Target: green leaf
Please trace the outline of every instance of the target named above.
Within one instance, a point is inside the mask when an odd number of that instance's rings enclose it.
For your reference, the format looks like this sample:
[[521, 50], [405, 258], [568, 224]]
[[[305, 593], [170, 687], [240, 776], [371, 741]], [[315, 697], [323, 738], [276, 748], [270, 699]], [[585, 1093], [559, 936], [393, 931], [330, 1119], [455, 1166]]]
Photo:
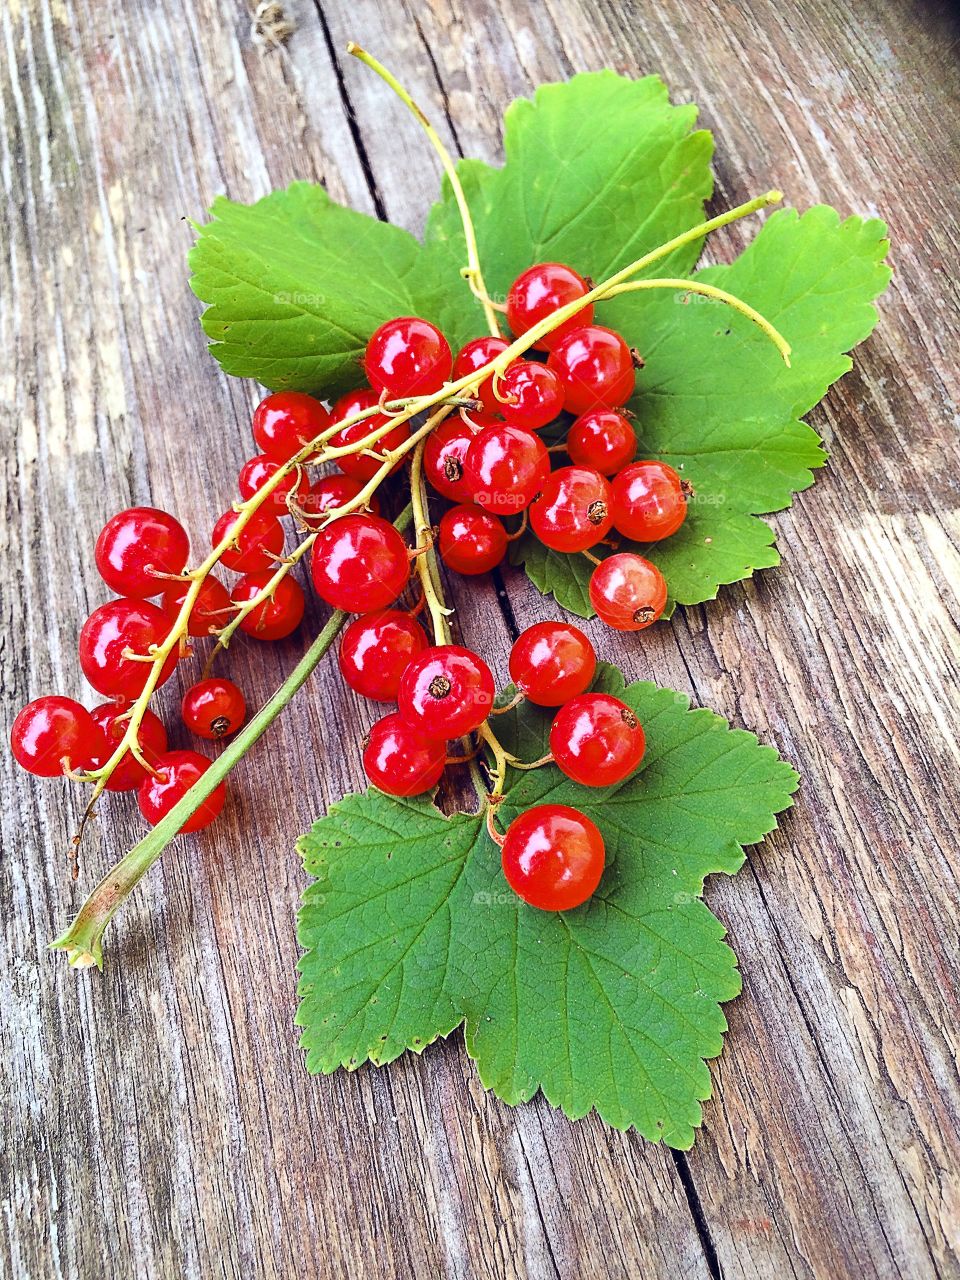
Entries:
[[[417, 1051], [463, 1022], [467, 1046], [484, 1083], [510, 1104], [531, 1098], [538, 1090], [573, 1119], [595, 1109], [607, 1123], [680, 1148], [690, 1147], [711, 1085], [705, 1061], [720, 1054], [726, 1023], [720, 1007], [741, 989], [734, 954], [723, 941], [724, 929], [702, 902], [704, 877], [714, 872], [734, 873], [743, 861], [742, 846], [762, 840], [791, 801], [797, 775], [771, 750], [704, 709], [691, 711], [684, 696], [644, 683], [627, 686], [612, 668], [601, 667], [595, 687], [615, 692], [635, 709], [647, 733], [647, 753], [638, 775], [617, 787], [593, 790], [574, 785], [551, 766], [512, 774], [497, 819], [504, 826], [522, 810], [544, 801], [574, 804], [593, 818], [604, 834], [608, 863], [599, 890], [585, 906], [562, 914], [539, 912], [516, 899], [502, 875], [498, 851], [478, 815], [443, 816], [426, 799], [395, 801], [374, 791], [342, 801], [299, 842], [306, 868], [316, 879], [305, 894], [300, 916], [302, 1041], [313, 1072], [390, 1061], [407, 1047]], [[504, 744], [525, 759], [543, 752], [551, 715], [526, 705], [497, 719]]]
[[201, 319], [213, 352], [227, 373], [256, 379], [272, 389], [295, 388], [333, 397], [360, 384], [362, 354], [371, 331], [395, 315], [415, 313], [433, 319], [439, 315], [438, 290], [431, 287], [419, 242], [405, 231], [335, 204], [321, 186], [299, 182], [247, 206], [219, 197], [212, 206], [212, 221], [197, 228], [198, 238], [190, 256], [192, 290], [208, 306]]
[[[537, 261], [564, 261], [598, 281], [702, 220], [704, 203], [712, 194], [712, 137], [708, 131], [693, 131], [697, 107], [670, 105], [667, 87], [655, 74], [636, 81], [605, 71], [576, 75], [568, 83], [543, 85], [531, 100], [518, 99], [506, 111], [504, 136], [505, 164], [499, 170], [471, 160], [457, 166], [476, 227], [480, 260], [489, 294], [503, 300], [517, 274]], [[432, 209], [427, 228], [427, 257], [437, 273], [452, 281], [467, 259], [462, 226], [449, 184], [445, 183], [442, 200]], [[478, 334], [482, 319], [473, 300], [451, 288], [443, 320], [446, 327], [461, 343]], [[695, 263], [701, 247], [693, 243], [657, 265], [656, 275], [686, 273]]]

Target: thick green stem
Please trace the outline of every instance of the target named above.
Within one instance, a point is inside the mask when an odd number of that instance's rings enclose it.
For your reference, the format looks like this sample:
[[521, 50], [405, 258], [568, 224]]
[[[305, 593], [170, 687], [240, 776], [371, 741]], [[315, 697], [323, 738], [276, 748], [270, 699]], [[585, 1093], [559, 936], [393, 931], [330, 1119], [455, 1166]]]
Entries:
[[[265, 732], [307, 680], [332, 645], [349, 615], [336, 611], [283, 684], [167, 815], [110, 870], [88, 897], [68, 929], [49, 946], [65, 950], [70, 964], [76, 968], [102, 967], [102, 936], [113, 916], [186, 822]], [[403, 531], [409, 524], [413, 514], [409, 505], [394, 524]]]

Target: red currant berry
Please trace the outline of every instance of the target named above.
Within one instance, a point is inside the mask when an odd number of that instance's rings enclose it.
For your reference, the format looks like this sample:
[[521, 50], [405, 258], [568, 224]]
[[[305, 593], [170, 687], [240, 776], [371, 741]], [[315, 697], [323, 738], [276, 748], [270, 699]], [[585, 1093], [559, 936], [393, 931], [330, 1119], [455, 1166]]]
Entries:
[[[336, 473], [324, 477], [314, 483], [309, 496], [305, 503], [302, 517], [307, 525], [313, 527], [327, 511], [341, 507], [358, 496], [364, 486], [357, 480], [340, 473]], [[369, 498], [370, 510], [377, 516], [380, 512], [380, 502], [375, 494]]]
[[364, 365], [369, 384], [378, 392], [386, 392], [389, 399], [396, 399], [430, 394], [439, 390], [450, 377], [452, 368], [452, 353], [445, 337], [434, 325], [418, 317], [399, 317], [380, 326], [370, 338], [365, 352]]
[[[354, 447], [373, 433], [389, 423], [387, 416], [378, 414], [358, 421], [338, 431], [329, 441], [331, 447]], [[382, 462], [363, 451], [342, 456], [335, 459], [337, 466], [348, 476], [363, 483], [373, 479], [380, 469]], [[369, 445], [369, 449], [379, 454], [396, 449], [408, 439], [410, 434], [410, 422], [401, 422], [380, 438]], [[403, 463], [400, 459], [392, 470], [396, 470]]]
[[504, 424], [484, 428], [470, 444], [464, 463], [465, 477], [474, 502], [485, 509], [502, 515], [515, 514], [528, 506], [540, 491], [549, 474], [549, 456], [542, 441], [528, 430]]
[[532, 626], [520, 634], [511, 651], [509, 665], [511, 679], [530, 701], [541, 706], [558, 707], [586, 689], [593, 679], [596, 668], [596, 654], [588, 636], [571, 624], [555, 621], [546, 621]]
[[[130, 701], [111, 702], [100, 705], [91, 713], [94, 720], [104, 734], [105, 748], [97, 762], [97, 768], [105, 764], [117, 748], [125, 735], [128, 727], [128, 720], [124, 718], [132, 706]], [[157, 757], [167, 749], [167, 734], [162, 721], [148, 709], [144, 713], [137, 735], [140, 751], [151, 766]], [[148, 770], [143, 767], [129, 749], [110, 775], [105, 789], [111, 792], [123, 792], [136, 789], [148, 775]]]
[[253, 417], [253, 435], [259, 449], [279, 463], [287, 462], [305, 446], [324, 432], [331, 424], [330, 415], [318, 399], [301, 392], [293, 391], [281, 391], [268, 396], [258, 405]]
[[[491, 336], [477, 338], [467, 343], [458, 354], [453, 364], [452, 377], [455, 382], [468, 374], [484, 367], [506, 350], [509, 344], [502, 338]], [[496, 414], [500, 412], [501, 406], [493, 392], [492, 375], [484, 379], [475, 393], [488, 414]]]
[[602, 621], [617, 630], [636, 631], [649, 626], [661, 616], [667, 602], [667, 584], [658, 568], [646, 559], [634, 553], [619, 553], [608, 558], [595, 568], [590, 578], [589, 589], [591, 604]]
[[687, 514], [687, 502], [690, 488], [672, 467], [658, 460], [636, 462], [621, 471], [613, 480], [613, 519], [619, 532], [638, 542], [658, 541], [675, 533], [683, 523]]
[[[558, 263], [542, 263], [530, 267], [520, 274], [512, 285], [507, 298], [507, 319], [511, 330], [518, 338], [535, 324], [565, 305], [585, 296], [591, 286], [571, 267]], [[537, 349], [550, 350], [568, 333], [574, 329], [591, 324], [593, 317], [592, 303], [534, 344]]]
[[12, 753], [21, 767], [38, 777], [58, 777], [68, 769], [77, 771], [93, 767], [102, 756], [104, 744], [103, 734], [88, 710], [74, 700], [57, 695], [40, 698], [30, 703], [19, 712], [12, 725], [10, 738]]
[[511, 822], [502, 847], [501, 858], [503, 873], [514, 892], [529, 905], [545, 911], [566, 911], [579, 906], [589, 899], [599, 885], [605, 865], [605, 849], [602, 835], [594, 823], [576, 808], [558, 804], [543, 804], [527, 810]]
[[543, 427], [554, 420], [564, 408], [564, 389], [555, 371], [538, 362], [517, 360], [508, 368], [501, 381], [499, 389], [504, 399], [499, 407], [506, 421], [512, 425], [533, 431]]
[[430, 737], [443, 740], [459, 738], [473, 731], [486, 720], [493, 705], [495, 691], [493, 677], [486, 663], [476, 653], [457, 645], [430, 647], [411, 661], [403, 675], [398, 694], [399, 711], [408, 721]]
[[479, 425], [457, 416], [447, 419], [431, 432], [426, 441], [423, 458], [423, 470], [428, 481], [441, 495], [459, 503], [471, 501], [471, 490], [465, 476], [465, 458], [470, 445], [483, 428]]
[[508, 538], [502, 522], [496, 517], [474, 505], [461, 504], [444, 513], [439, 526], [439, 553], [445, 564], [456, 572], [466, 575], [478, 575], [488, 572], [502, 561], [508, 545]]
[[[283, 528], [276, 516], [257, 510], [228, 548], [222, 553], [220, 560], [225, 567], [240, 573], [251, 573], [274, 566], [284, 550], [285, 536]], [[230, 510], [221, 515], [214, 527], [211, 541], [214, 549], [227, 537], [239, 517], [237, 512]]]
[[578, 466], [569, 466], [553, 471], [545, 481], [541, 491], [529, 510], [531, 529], [544, 545], [561, 552], [571, 553], [586, 550], [604, 538], [612, 526], [611, 490], [608, 482], [598, 471]]
[[408, 722], [399, 714], [393, 713], [378, 721], [371, 729], [365, 744], [363, 754], [363, 766], [368, 779], [382, 791], [394, 796], [412, 796], [434, 789], [442, 776], [446, 760], [446, 742], [432, 739]]
[[349, 612], [365, 613], [385, 608], [398, 597], [408, 582], [410, 574], [410, 556], [404, 541], [392, 524], [376, 516], [351, 514], [336, 520], [320, 533], [312, 551], [311, 570], [316, 592], [331, 606]]
[[214, 677], [202, 680], [187, 690], [182, 701], [182, 718], [187, 728], [199, 737], [210, 740], [218, 740], [234, 733], [241, 727], [246, 716], [246, 702], [243, 694], [237, 685], [228, 679]]
[[339, 667], [349, 687], [365, 698], [383, 702], [396, 702], [402, 676], [412, 659], [428, 648], [428, 639], [421, 625], [410, 614], [397, 610], [387, 610], [365, 615], [353, 621], [344, 633], [339, 650]]
[[623, 781], [637, 769], [645, 751], [644, 732], [634, 712], [622, 701], [606, 693], [583, 693], [564, 704], [555, 717], [550, 732], [550, 748], [556, 763], [563, 773], [581, 785], [595, 787], [609, 786]]
[[576, 329], [563, 338], [550, 353], [547, 366], [557, 373], [564, 388], [564, 406], [567, 411], [580, 415], [598, 407], [614, 408], [625, 404], [634, 390], [635, 372], [632, 354], [623, 338], [613, 330], [599, 326], [591, 326]]
[[358, 413], [364, 412], [377, 406], [379, 402], [379, 394], [371, 388], [365, 387], [348, 392], [341, 396], [333, 403], [330, 413], [332, 423], [342, 422]]
[[[150, 646], [159, 646], [166, 640], [171, 627], [170, 618], [156, 606], [140, 600], [118, 599], [101, 606], [93, 612], [83, 625], [79, 640], [80, 663], [85, 677], [93, 688], [108, 697], [135, 699], [142, 691], [152, 670], [151, 662], [123, 656], [128, 649], [134, 655], [149, 656]], [[156, 687], [160, 687], [172, 674], [179, 657], [175, 648], [163, 664]]]
[[568, 454], [575, 464], [592, 467], [609, 477], [617, 473], [635, 457], [637, 445], [636, 434], [630, 422], [621, 412], [605, 409], [594, 409], [582, 415], [571, 425], [566, 442]]
[[[151, 825], [156, 825], [186, 794], [211, 765], [211, 761], [198, 753], [188, 750], [176, 750], [167, 752], [158, 757], [153, 766], [156, 772], [147, 776], [138, 788], [138, 804], [144, 816]], [[198, 831], [210, 825], [222, 810], [226, 796], [226, 784], [221, 782], [178, 831], [182, 834]]]
[[179, 575], [186, 568], [189, 552], [189, 541], [185, 530], [172, 516], [156, 508], [138, 507], [122, 511], [109, 520], [98, 537], [95, 550], [95, 560], [98, 571], [109, 588], [119, 595], [144, 599], [158, 595], [166, 584], [160, 574]]
[[[213, 634], [227, 624], [234, 611], [227, 588], [211, 573], [202, 580], [198, 595], [193, 605], [188, 622], [188, 632], [191, 637], [207, 636]], [[164, 592], [161, 604], [164, 611], [172, 623], [179, 614], [191, 584], [187, 582], [170, 582]]]
[[[310, 480], [304, 471], [298, 476], [295, 470], [282, 480], [259, 508], [261, 512], [278, 516], [289, 515], [288, 496], [292, 495], [291, 501], [298, 507], [309, 506]], [[266, 454], [260, 454], [248, 460], [239, 472], [238, 487], [241, 498], [246, 501], [253, 497], [275, 474], [283, 465]]]
[[[298, 582], [288, 574], [277, 583], [272, 596], [253, 608], [239, 624], [239, 629], [246, 634], [263, 641], [275, 641], [286, 638], [298, 627], [303, 618], [305, 607], [304, 593]], [[234, 587], [231, 598], [234, 605], [244, 605], [260, 593], [268, 585], [275, 570], [266, 570], [241, 577]]]

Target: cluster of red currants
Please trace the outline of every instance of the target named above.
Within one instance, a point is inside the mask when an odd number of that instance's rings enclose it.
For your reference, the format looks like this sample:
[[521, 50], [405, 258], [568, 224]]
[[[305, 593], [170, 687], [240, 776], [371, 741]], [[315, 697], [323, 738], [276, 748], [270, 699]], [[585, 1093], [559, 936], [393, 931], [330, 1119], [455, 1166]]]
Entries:
[[[447, 743], [480, 731], [494, 711], [495, 682], [490, 669], [479, 655], [459, 645], [430, 645], [421, 625], [409, 613], [390, 610], [361, 616], [344, 632], [339, 655], [341, 671], [350, 687], [371, 700], [397, 703], [398, 710], [375, 723], [366, 741], [362, 760], [368, 777], [378, 788], [394, 796], [412, 796], [435, 788], [448, 762]], [[644, 731], [629, 706], [610, 694], [586, 692], [596, 671], [596, 655], [590, 641], [575, 625], [543, 621], [522, 633], [512, 648], [508, 669], [520, 695], [538, 706], [558, 708], [550, 732], [550, 755], [537, 765], [553, 762], [572, 780], [587, 787], [607, 787], [623, 781], [637, 769], [645, 749]], [[502, 864], [507, 880], [521, 898], [540, 909], [566, 910], [586, 900], [597, 886], [604, 867], [604, 844], [598, 829], [584, 814], [567, 805], [540, 805], [513, 820], [504, 838], [490, 831], [502, 848]]]
[[[156, 508], [137, 507], [120, 512], [105, 525], [95, 544], [95, 564], [105, 584], [119, 596], [96, 609], [84, 623], [79, 638], [80, 667], [90, 686], [111, 700], [89, 711], [77, 701], [61, 696], [44, 696], [26, 705], [11, 728], [12, 753], [21, 765], [36, 776], [78, 775], [101, 769], [124, 741], [134, 706], [152, 675], [158, 649], [168, 641], [193, 582], [187, 571], [189, 537], [176, 518]], [[229, 590], [213, 572], [203, 574], [186, 626], [189, 637], [214, 636], [239, 614], [239, 630], [260, 640], [275, 641], [292, 634], [306, 610], [303, 589], [289, 574], [270, 585], [283, 556], [286, 535], [279, 517], [291, 511], [291, 493], [310, 519], [357, 492], [346, 476], [330, 477], [312, 486], [304, 473], [294, 472], [274, 489], [219, 558], [219, 564], [239, 575]], [[108, 776], [103, 788], [112, 792], [135, 791], [141, 811], [152, 825], [161, 820], [210, 765], [210, 759], [193, 750], [169, 750], [166, 730], [158, 715], [144, 708], [130, 746]], [[248, 501], [289, 459], [331, 422], [321, 402], [300, 393], [280, 393], [262, 401], [253, 418], [253, 435], [262, 452], [245, 463], [238, 478], [241, 497]], [[243, 692], [231, 680], [215, 677], [200, 680], [185, 692], [181, 708], [184, 725], [201, 739], [219, 740], [235, 732], [247, 716]], [[223, 808], [226, 789], [222, 783], [185, 824], [182, 831], [196, 831], [210, 824]], [[174, 643], [153, 684], [157, 689], [169, 679], [186, 645]], [[215, 548], [227, 537], [239, 514], [231, 509], [214, 524], [211, 541]]]
[[[394, 607], [423, 548], [410, 549], [396, 527], [380, 516], [375, 490], [417, 444], [426, 481], [455, 505], [442, 516], [437, 535], [438, 552], [449, 567], [464, 574], [484, 573], [501, 561], [510, 537], [501, 518], [520, 514], [547, 547], [586, 555], [614, 531], [650, 543], [675, 532], [685, 517], [688, 491], [676, 472], [659, 461], [633, 461], [637, 438], [623, 407], [633, 390], [638, 359], [618, 333], [593, 323], [592, 304], [551, 328], [554, 312], [587, 296], [590, 284], [570, 268], [556, 263], [532, 266], [514, 281], [505, 310], [513, 334], [535, 337], [527, 356], [495, 365], [510, 345], [501, 337], [475, 338], [455, 357], [440, 330], [416, 316], [391, 319], [372, 335], [363, 357], [368, 386], [340, 397], [330, 409], [304, 392], [278, 391], [259, 403], [251, 424], [258, 451], [239, 472], [240, 504], [221, 515], [212, 532], [212, 553], [198, 570], [188, 571], [188, 535], [174, 517], [153, 508], [126, 509], [107, 523], [96, 543], [96, 564], [104, 582], [119, 596], [95, 610], [83, 625], [79, 646], [82, 671], [93, 688], [110, 700], [92, 712], [66, 697], [45, 697], [26, 706], [12, 726], [12, 751], [23, 766], [39, 776], [82, 775], [110, 791], [136, 790], [141, 811], [156, 824], [212, 763], [197, 751], [169, 751], [164, 725], [145, 705], [187, 652], [188, 637], [218, 636], [224, 646], [235, 628], [263, 640], [288, 636], [303, 618], [306, 600], [289, 567], [309, 548], [311, 580], [319, 596], [334, 608], [361, 615], [346, 629], [339, 663], [349, 686], [367, 697], [399, 706], [372, 728], [363, 753], [369, 780], [391, 795], [417, 795], [437, 785], [447, 761], [447, 743], [477, 733], [495, 743], [487, 722], [494, 704], [494, 677], [479, 655], [455, 644], [430, 644], [414, 613]], [[519, 637], [511, 658], [511, 676], [526, 698], [558, 710], [551, 734], [552, 760], [583, 786], [611, 785], [636, 769], [644, 748], [643, 732], [629, 708], [609, 695], [585, 693], [596, 666], [592, 646], [578, 629], [546, 622]], [[504, 871], [518, 894], [536, 905], [562, 909], [590, 896], [603, 867], [603, 839], [585, 816], [562, 806], [541, 806], [514, 820], [503, 844]], [[589, 593], [600, 618], [619, 629], [638, 630], [660, 617], [668, 592], [658, 569], [636, 553], [620, 553], [596, 562]], [[247, 713], [242, 692], [228, 679], [204, 679], [187, 691], [182, 708], [185, 724], [202, 738], [219, 739], [238, 729]], [[537, 432], [574, 414], [562, 446], [572, 463], [551, 471], [549, 451]], [[217, 817], [226, 796], [222, 782], [181, 829], [196, 831]], [[286, 559], [283, 515], [292, 515], [309, 537]], [[313, 480], [305, 468], [334, 458], [339, 471]], [[211, 571], [218, 564], [240, 576], [230, 589]], [[415, 416], [429, 408], [436, 416], [412, 438]]]
[[[501, 518], [527, 512], [531, 530], [548, 548], [564, 553], [588, 552], [617, 533], [640, 544], [657, 542], [676, 532], [684, 521], [691, 489], [671, 466], [658, 460], [634, 461], [638, 438], [623, 407], [633, 392], [639, 358], [619, 333], [594, 323], [590, 304], [537, 340], [526, 357], [512, 360], [499, 380], [488, 375], [477, 391], [483, 409], [447, 420], [432, 433], [426, 446], [423, 469], [433, 488], [456, 504], [439, 522], [439, 551], [446, 564], [462, 574], [486, 573], [503, 559], [509, 539]], [[667, 586], [657, 566], [638, 554], [623, 551], [598, 562], [590, 580], [590, 599], [600, 619], [618, 630], [640, 630], [659, 618], [667, 601]], [[590, 283], [564, 263], [543, 263], [528, 268], [513, 283], [506, 302], [506, 318], [514, 335], [520, 337], [560, 308], [587, 295]], [[380, 330], [394, 340], [431, 346], [435, 376], [460, 378], [487, 365], [508, 350], [504, 338], [482, 336], [468, 343], [452, 361], [443, 336], [422, 321], [400, 319]], [[548, 450], [537, 433], [564, 415], [573, 415], [562, 444]], [[566, 452], [571, 463], [550, 471], [550, 452]]]

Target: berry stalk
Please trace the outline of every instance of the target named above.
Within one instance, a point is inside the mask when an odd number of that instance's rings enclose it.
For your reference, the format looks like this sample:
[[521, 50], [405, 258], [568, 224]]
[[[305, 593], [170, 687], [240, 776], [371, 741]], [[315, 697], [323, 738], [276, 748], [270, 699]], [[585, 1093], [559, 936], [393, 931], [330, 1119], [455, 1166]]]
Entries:
[[613, 287], [604, 295], [608, 299], [625, 292], [649, 289], [672, 289], [697, 294], [722, 302], [736, 310], [759, 327], [777, 348], [786, 366], [790, 367], [791, 348], [788, 342], [764, 316], [748, 304], [734, 295], [718, 287], [690, 279], [657, 278], [651, 280], [629, 281]]
[[352, 40], [347, 46], [347, 52], [356, 57], [380, 76], [415, 116], [438, 155], [455, 197], [463, 226], [469, 265], [460, 271], [483, 308], [490, 332], [494, 337], [502, 335], [493, 305], [487, 294], [483, 279], [475, 230], [466, 197], [452, 158], [424, 112], [391, 72], [374, 57]]

